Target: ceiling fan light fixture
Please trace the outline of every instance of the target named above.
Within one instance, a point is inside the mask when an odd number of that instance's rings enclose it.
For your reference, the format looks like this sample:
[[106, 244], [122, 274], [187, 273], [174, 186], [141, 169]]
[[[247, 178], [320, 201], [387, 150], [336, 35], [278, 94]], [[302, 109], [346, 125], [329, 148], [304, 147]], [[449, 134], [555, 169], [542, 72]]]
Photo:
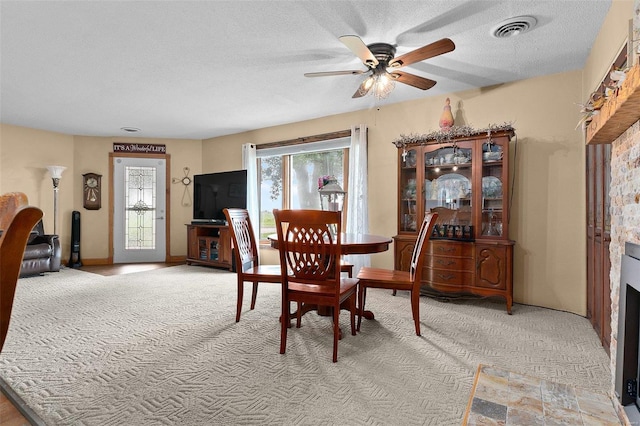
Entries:
[[374, 81], [372, 91], [374, 97], [379, 100], [386, 99], [389, 95], [395, 88], [395, 79], [387, 72], [383, 72], [385, 73], [380, 73], [373, 76]]
[[491, 29], [491, 35], [496, 38], [505, 38], [514, 37], [523, 33], [529, 31], [535, 27], [537, 23], [537, 19], [532, 16], [521, 16], [515, 17], [503, 21]]
[[364, 90], [368, 92], [371, 88], [373, 85], [375, 81], [375, 79], [373, 76], [369, 76], [364, 82], [363, 87]]

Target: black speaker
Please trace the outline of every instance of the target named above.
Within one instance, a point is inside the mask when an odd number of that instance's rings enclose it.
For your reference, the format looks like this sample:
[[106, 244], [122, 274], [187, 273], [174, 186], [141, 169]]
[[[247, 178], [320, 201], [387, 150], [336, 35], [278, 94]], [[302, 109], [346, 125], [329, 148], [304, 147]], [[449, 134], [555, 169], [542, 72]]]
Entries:
[[70, 259], [67, 265], [72, 268], [78, 268], [82, 266], [80, 258], [80, 211], [73, 211], [72, 214], [71, 239], [71, 252]]

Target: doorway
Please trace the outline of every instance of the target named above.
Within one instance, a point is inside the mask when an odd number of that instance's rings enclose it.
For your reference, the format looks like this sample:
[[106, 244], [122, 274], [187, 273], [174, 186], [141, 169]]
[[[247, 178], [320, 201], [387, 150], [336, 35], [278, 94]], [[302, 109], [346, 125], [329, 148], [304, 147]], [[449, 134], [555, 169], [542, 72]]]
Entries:
[[167, 233], [168, 215], [166, 199], [168, 158], [164, 156], [119, 156], [112, 156], [112, 186], [113, 190], [112, 239], [112, 252], [113, 263], [132, 263], [165, 262], [167, 255]]

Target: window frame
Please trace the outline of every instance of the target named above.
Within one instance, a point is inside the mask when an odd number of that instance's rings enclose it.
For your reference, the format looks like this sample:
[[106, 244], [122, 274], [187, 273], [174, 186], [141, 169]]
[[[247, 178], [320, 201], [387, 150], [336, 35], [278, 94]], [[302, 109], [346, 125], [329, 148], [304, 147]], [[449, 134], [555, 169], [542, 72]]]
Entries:
[[[349, 153], [351, 142], [351, 130], [342, 131], [278, 142], [256, 145], [257, 187], [261, 188], [262, 174], [261, 159], [265, 157], [278, 156], [282, 157], [282, 209], [290, 209], [290, 184], [291, 156], [299, 154], [337, 150], [342, 149], [343, 153], [342, 164], [344, 189], [348, 188], [349, 168]], [[342, 213], [344, 225], [347, 216], [348, 206], [348, 194], [345, 194]], [[261, 215], [257, 222], [257, 234], [261, 236]], [[261, 214], [262, 199], [259, 192], [259, 213]], [[267, 243], [266, 239], [260, 238], [260, 243]]]

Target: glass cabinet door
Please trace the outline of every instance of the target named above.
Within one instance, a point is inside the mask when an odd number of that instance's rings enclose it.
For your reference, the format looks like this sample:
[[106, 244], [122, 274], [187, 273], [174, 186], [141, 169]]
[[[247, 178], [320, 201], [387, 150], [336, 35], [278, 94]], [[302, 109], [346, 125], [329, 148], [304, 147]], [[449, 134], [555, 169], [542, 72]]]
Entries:
[[503, 157], [506, 153], [504, 141], [494, 141], [490, 139], [482, 145], [482, 179], [481, 210], [480, 237], [494, 238], [506, 235], [506, 223], [508, 219], [504, 213], [508, 211], [507, 201], [508, 197], [506, 190], [508, 185], [507, 178], [507, 171], [503, 169]]
[[449, 145], [434, 145], [426, 149], [424, 153], [424, 206], [425, 212], [437, 212], [439, 217], [433, 232], [432, 238], [441, 238], [465, 240], [470, 240], [474, 238], [472, 206], [472, 181], [473, 151], [471, 143], [464, 143]]
[[418, 223], [418, 214], [419, 214], [417, 201], [418, 195], [417, 181], [418, 177], [417, 171], [418, 155], [418, 149], [415, 148], [407, 150], [401, 154], [400, 161], [400, 168], [399, 197], [400, 201], [399, 216], [399, 228], [401, 232], [416, 232]]

